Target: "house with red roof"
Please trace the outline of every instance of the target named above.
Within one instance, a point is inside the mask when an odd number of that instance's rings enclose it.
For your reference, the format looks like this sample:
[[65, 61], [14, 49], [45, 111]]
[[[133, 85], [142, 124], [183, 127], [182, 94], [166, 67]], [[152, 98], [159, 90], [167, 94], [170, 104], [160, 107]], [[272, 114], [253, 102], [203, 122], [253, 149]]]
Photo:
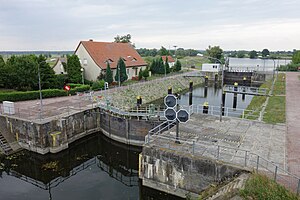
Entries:
[[60, 57], [59, 59], [58, 57], [55, 63], [52, 68], [53, 68], [53, 69], [56, 75], [57, 74], [67, 74], [67, 73], [64, 67], [63, 63], [67, 64], [65, 63], [67, 63], [67, 58], [63, 57], [63, 58]]
[[106, 69], [108, 61], [113, 73], [113, 79], [116, 73], [117, 65], [119, 59], [122, 58], [126, 66], [126, 71], [129, 79], [131, 79], [138, 76], [140, 70], [144, 70], [146, 68], [147, 64], [138, 53], [132, 46], [131, 44], [127, 43], [103, 42], [98, 42], [91, 40], [87, 41], [81, 41], [77, 47], [75, 53], [79, 58], [81, 64], [84, 69], [84, 75], [85, 79], [93, 81], [97, 80], [97, 78], [101, 73], [105, 74]]
[[165, 64], [166, 60], [168, 60], [169, 67], [171, 68], [175, 65], [175, 61], [173, 57], [171, 56], [162, 56], [162, 58]]

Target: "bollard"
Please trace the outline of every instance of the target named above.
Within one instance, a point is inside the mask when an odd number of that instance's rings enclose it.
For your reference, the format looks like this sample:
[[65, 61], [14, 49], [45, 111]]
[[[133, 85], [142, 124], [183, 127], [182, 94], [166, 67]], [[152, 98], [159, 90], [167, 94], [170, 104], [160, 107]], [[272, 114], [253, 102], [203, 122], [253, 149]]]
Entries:
[[227, 93], [223, 92], [222, 97], [222, 103], [223, 107], [222, 108], [222, 116], [224, 116], [224, 112], [225, 102], [226, 94]]
[[276, 183], [277, 176], [278, 166], [275, 166], [274, 180]]
[[189, 92], [189, 106], [193, 105], [192, 104], [193, 93], [191, 92]]
[[245, 77], [243, 77], [243, 86], [246, 86], [246, 82], [247, 78]]
[[169, 87], [168, 90], [168, 94], [172, 94], [172, 87]]
[[193, 90], [193, 81], [190, 81], [189, 84], [189, 92], [192, 92]]
[[219, 82], [218, 81], [218, 74], [215, 74], [215, 83]]
[[208, 76], [205, 76], [205, 87], [208, 87]]
[[244, 103], [245, 99], [245, 94], [242, 94], [242, 100]]
[[137, 107], [140, 107], [141, 103], [141, 96], [137, 96]]
[[207, 93], [208, 89], [206, 86], [204, 89], [204, 97], [206, 98], [207, 97]]
[[203, 114], [208, 114], [209, 107], [209, 103], [208, 102], [204, 102], [203, 107]]
[[236, 81], [234, 84], [234, 91], [237, 91], [238, 89], [238, 83]]
[[233, 108], [236, 109], [237, 105], [237, 94], [235, 92], [233, 99]]

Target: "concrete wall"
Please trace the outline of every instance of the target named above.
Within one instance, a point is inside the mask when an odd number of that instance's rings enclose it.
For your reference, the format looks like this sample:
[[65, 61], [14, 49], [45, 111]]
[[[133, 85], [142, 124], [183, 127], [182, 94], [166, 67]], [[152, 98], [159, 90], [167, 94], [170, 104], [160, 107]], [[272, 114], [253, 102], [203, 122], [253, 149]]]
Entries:
[[144, 143], [144, 139], [145, 137], [148, 133], [148, 131], [156, 126], [162, 122], [156, 120], [154, 121], [149, 120], [147, 121], [145, 120], [131, 119], [118, 116], [114, 116], [108, 113], [104, 112], [102, 112], [100, 118], [101, 123], [100, 125], [101, 131], [110, 138], [117, 141], [127, 144], [142, 146]]
[[143, 185], [172, 194], [185, 198], [188, 193], [194, 196], [196, 196], [206, 189], [212, 184], [226, 180], [230, 180], [236, 175], [243, 171], [236, 167], [228, 165], [224, 163], [202, 157], [197, 157], [189, 154], [185, 154], [163, 149], [144, 146], [139, 162], [140, 164], [140, 177], [143, 181]]

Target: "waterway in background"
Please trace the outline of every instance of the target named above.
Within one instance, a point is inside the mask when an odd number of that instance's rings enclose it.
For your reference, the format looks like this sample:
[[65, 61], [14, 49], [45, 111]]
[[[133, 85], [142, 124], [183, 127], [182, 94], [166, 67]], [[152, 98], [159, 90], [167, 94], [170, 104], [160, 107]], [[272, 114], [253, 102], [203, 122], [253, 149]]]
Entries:
[[85, 199], [90, 200], [115, 200], [126, 199], [135, 200], [139, 199], [144, 200], [152, 199], [171, 200], [182, 199], [171, 195], [142, 186], [138, 177], [138, 156], [141, 151], [141, 148], [121, 144], [107, 138], [100, 133], [96, 133], [92, 135], [70, 144], [68, 149], [56, 154], [41, 155], [27, 151], [23, 151], [11, 156], [1, 159], [0, 170], [0, 199], [7, 200], [41, 200], [45, 199], [56, 200], [81, 200]]
[[[222, 93], [221, 89], [215, 85], [211, 84], [210, 84], [206, 90], [204, 86], [196, 87], [193, 89], [193, 95], [192, 102], [194, 106], [203, 105], [206, 101], [211, 106], [220, 106]], [[237, 108], [238, 109], [230, 111], [236, 113], [234, 116], [241, 115], [242, 113], [243, 112], [239, 109], [246, 109], [247, 107], [250, 103], [253, 97], [253, 95], [245, 95], [245, 99], [243, 101], [242, 94], [237, 94]], [[225, 107], [232, 108], [233, 108], [233, 104], [234, 94], [232, 93], [226, 93]], [[188, 105], [189, 99], [189, 92], [186, 93], [182, 95], [181, 94], [181, 99], [179, 100], [179, 104], [184, 106]]]
[[230, 67], [237, 68], [243, 68], [243, 69], [247, 68], [259, 71], [272, 71], [274, 68], [274, 64], [276, 69], [278, 67], [281, 65], [286, 65], [292, 62], [290, 61], [292, 60], [284, 59], [259, 59], [241, 58], [229, 58], [229, 69]]

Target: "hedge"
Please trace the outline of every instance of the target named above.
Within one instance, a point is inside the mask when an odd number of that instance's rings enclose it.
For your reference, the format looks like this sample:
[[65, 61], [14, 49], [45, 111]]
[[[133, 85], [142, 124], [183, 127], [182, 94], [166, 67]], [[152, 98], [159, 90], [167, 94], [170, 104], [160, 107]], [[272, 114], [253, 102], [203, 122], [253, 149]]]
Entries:
[[[39, 99], [40, 97], [40, 95], [39, 91], [27, 91], [25, 92], [11, 92], [7, 93], [7, 92], [4, 93], [0, 93], [0, 102], [7, 101], [14, 101], [12, 102], [21, 101]], [[63, 90], [55, 89], [45, 89], [47, 90], [42, 90], [42, 97], [45, 98], [58, 97], [63, 96], [67, 96], [67, 92]], [[74, 95], [77, 92], [82, 92], [86, 91], [90, 89], [90, 86], [88, 85], [82, 85], [79, 87], [77, 87], [70, 90], [69, 93], [70, 94]]]

